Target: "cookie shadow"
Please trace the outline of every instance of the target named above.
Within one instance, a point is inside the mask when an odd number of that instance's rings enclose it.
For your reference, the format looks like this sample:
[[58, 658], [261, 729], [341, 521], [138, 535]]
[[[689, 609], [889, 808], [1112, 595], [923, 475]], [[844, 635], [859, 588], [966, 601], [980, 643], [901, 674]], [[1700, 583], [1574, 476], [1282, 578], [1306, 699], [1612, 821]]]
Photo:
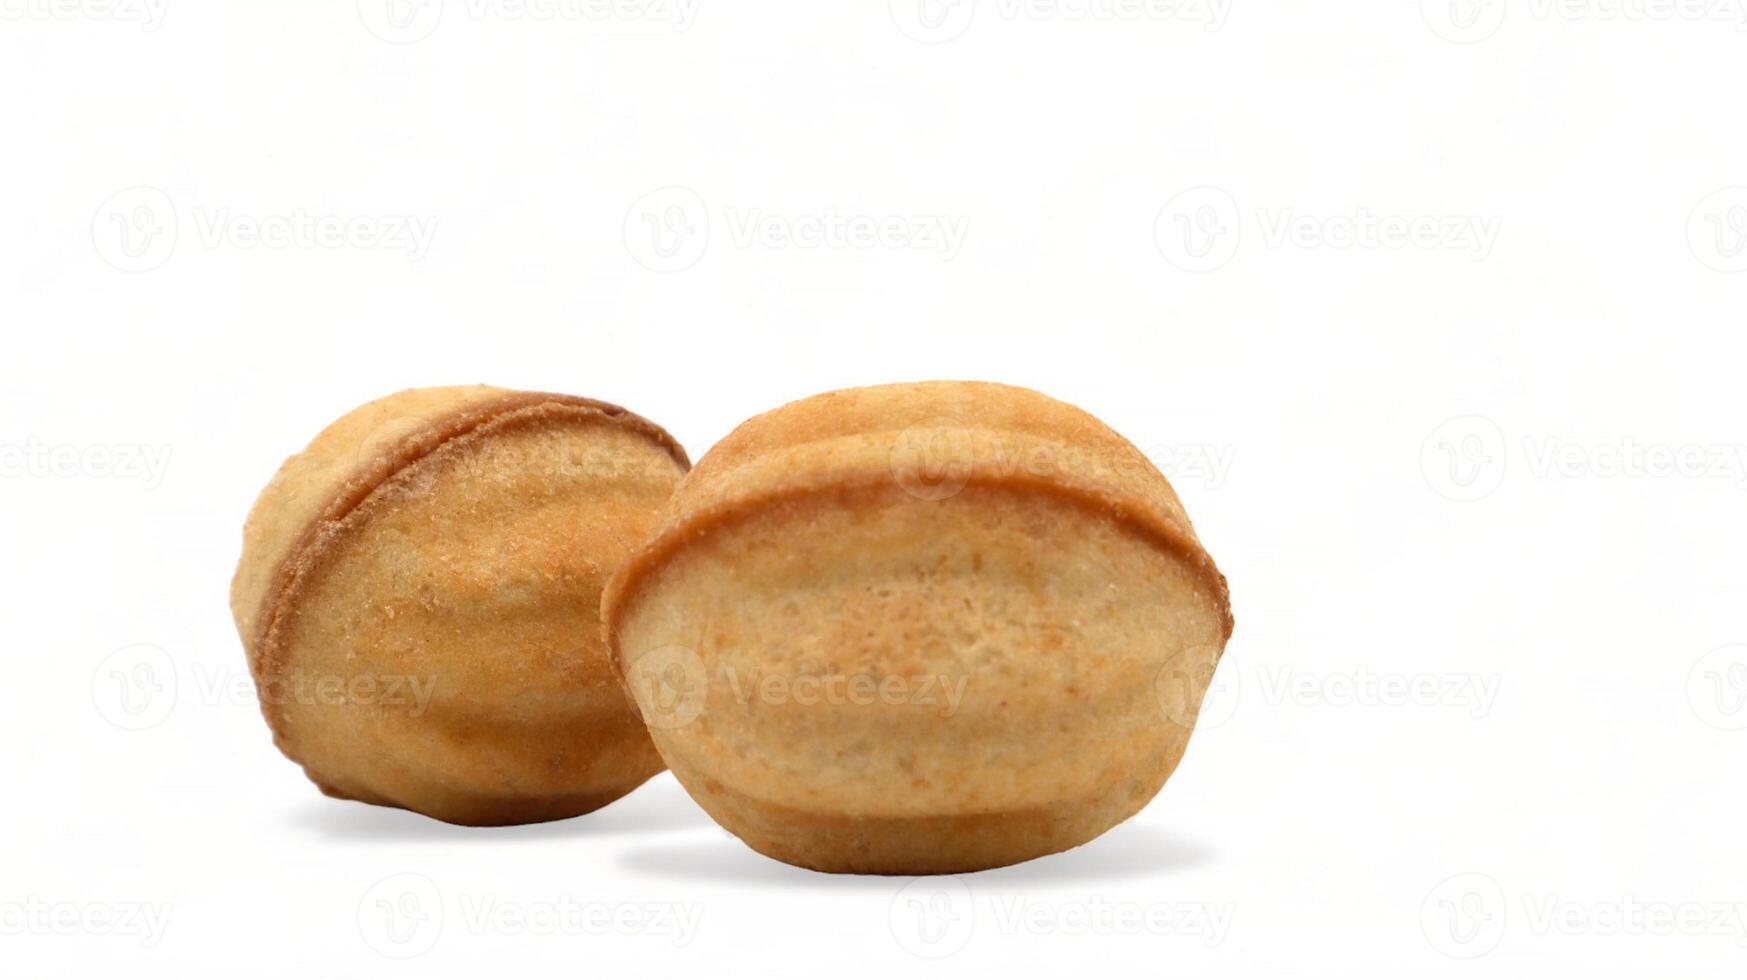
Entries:
[[322, 797], [310, 801], [292, 814], [289, 821], [295, 828], [331, 839], [362, 842], [379, 841], [490, 841], [620, 837], [700, 830], [714, 825], [669, 774], [661, 773], [625, 797], [594, 812], [567, 819], [504, 827], [469, 827], [446, 823], [408, 810]]
[[[963, 875], [975, 883], [999, 886], [1088, 885], [1180, 872], [1207, 865], [1218, 855], [1204, 844], [1151, 824], [1129, 821], [1084, 846], [1016, 865]], [[770, 888], [796, 888], [846, 890], [888, 890], [903, 877], [820, 873], [786, 865], [757, 853], [723, 831], [706, 840], [634, 847], [623, 853], [619, 866], [638, 873], [703, 883], [717, 883]]]

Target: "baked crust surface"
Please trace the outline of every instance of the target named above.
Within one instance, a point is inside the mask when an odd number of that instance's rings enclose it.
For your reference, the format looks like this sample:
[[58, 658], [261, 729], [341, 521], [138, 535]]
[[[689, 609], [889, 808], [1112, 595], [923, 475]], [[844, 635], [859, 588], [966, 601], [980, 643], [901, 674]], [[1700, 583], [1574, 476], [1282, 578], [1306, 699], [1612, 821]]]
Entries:
[[275, 743], [331, 795], [405, 807], [458, 823], [512, 823], [574, 815], [610, 802], [661, 769], [646, 736], [616, 687], [598, 641], [597, 595], [608, 574], [642, 537], [657, 507], [688, 468], [684, 451], [656, 425], [607, 403], [569, 396], [469, 386], [410, 390], [367, 404], [341, 418], [285, 463], [258, 500], [245, 527], [244, 550], [232, 588], [232, 607]]
[[669, 767], [706, 810], [755, 849], [785, 862], [826, 871], [903, 874], [967, 871], [1026, 860], [1088, 841], [1145, 806], [1178, 763], [1231, 626], [1228, 591], [1168, 483], [1135, 448], [1086, 413], [1028, 390], [996, 385], [944, 382], [850, 390], [807, 399], [748, 421], [703, 458], [665, 508], [650, 540], [615, 575], [602, 602], [610, 653]]
[[1024, 388], [993, 383], [935, 381], [839, 390], [804, 399], [747, 420], [708, 452], [660, 512], [651, 539], [630, 558], [603, 598], [603, 617], [611, 624], [648, 573], [686, 543], [749, 512], [814, 492], [897, 485], [920, 499], [945, 499], [967, 486], [1008, 487], [1057, 496], [1131, 524], [1189, 560], [1218, 594], [1228, 638], [1233, 625], [1227, 583], [1201, 545], [1174, 489], [1144, 454], [1097, 419], [1075, 407]]

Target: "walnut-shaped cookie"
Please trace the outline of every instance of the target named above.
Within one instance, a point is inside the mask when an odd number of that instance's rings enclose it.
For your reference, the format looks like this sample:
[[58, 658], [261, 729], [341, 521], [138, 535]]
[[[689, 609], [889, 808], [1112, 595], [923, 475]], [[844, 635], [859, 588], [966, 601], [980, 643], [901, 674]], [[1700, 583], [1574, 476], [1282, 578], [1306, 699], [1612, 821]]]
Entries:
[[661, 770], [662, 764], [606, 660], [598, 614], [600, 593], [609, 576], [644, 538], [657, 512], [690, 466], [681, 447], [661, 428], [616, 406], [572, 396], [465, 386], [409, 390], [365, 405], [337, 420], [283, 465], [251, 510], [231, 596], [232, 609], [275, 743], [329, 795], [406, 808], [459, 824], [508, 824], [571, 817], [612, 802]]
[[1156, 794], [1182, 757], [1202, 699], [1231, 629], [1227, 588], [1166, 479], [1137, 449], [1087, 413], [1024, 388], [940, 381], [837, 391], [796, 402], [744, 423], [704, 457], [666, 505], [651, 539], [613, 576], [602, 605], [611, 655], [671, 771], [712, 817], [755, 849], [784, 862], [824, 871], [899, 874], [963, 872], [1008, 864], [1082, 845], [1136, 812]]

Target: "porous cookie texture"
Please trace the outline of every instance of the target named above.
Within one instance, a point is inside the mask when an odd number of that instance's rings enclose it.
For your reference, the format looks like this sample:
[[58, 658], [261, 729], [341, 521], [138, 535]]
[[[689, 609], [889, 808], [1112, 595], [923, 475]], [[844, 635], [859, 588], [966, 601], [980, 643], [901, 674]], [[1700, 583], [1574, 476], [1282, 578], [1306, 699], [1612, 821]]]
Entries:
[[838, 391], [802, 400], [746, 422], [706, 455], [664, 506], [651, 538], [615, 573], [602, 602], [609, 652], [669, 768], [710, 815], [757, 851], [790, 864], [824, 871], [893, 874], [959, 873], [1009, 864], [1082, 845], [1138, 811], [1157, 793], [1180, 760], [1232, 625], [1226, 583], [1201, 545], [1168, 481], [1137, 449], [1087, 413], [1029, 390], [987, 383], [933, 382]]
[[680, 446], [655, 424], [612, 405], [573, 396], [466, 386], [408, 390], [367, 404], [337, 420], [282, 466], [255, 504], [244, 529], [244, 549], [231, 590], [232, 609], [275, 743], [328, 795], [405, 808], [459, 824], [497, 825], [570, 817], [610, 803], [661, 770], [663, 765], [609, 665], [601, 640], [598, 599], [610, 574], [639, 544], [690, 464]]

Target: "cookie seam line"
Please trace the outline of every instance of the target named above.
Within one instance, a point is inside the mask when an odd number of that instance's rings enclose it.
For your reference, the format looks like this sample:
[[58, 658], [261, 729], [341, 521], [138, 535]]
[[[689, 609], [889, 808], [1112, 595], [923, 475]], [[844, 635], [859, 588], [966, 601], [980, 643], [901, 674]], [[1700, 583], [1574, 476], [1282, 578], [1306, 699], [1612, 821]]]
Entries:
[[[798, 485], [742, 496], [709, 506], [657, 532], [613, 577], [603, 598], [602, 621], [609, 662], [622, 684], [627, 683], [616, 628], [641, 598], [648, 580], [686, 544], [715, 530], [749, 518], [766, 508], [826, 493], [848, 493], [890, 487], [894, 478], [888, 471], [862, 471], [823, 485]], [[1228, 583], [1200, 542], [1174, 521], [1152, 513], [1130, 501], [1103, 497], [1092, 489], [1054, 481], [973, 472], [967, 475], [964, 487], [1042, 493], [1089, 512], [1111, 516], [1166, 547], [1189, 565], [1195, 575], [1211, 590], [1223, 623], [1224, 638], [1228, 640], [1233, 630]]]

